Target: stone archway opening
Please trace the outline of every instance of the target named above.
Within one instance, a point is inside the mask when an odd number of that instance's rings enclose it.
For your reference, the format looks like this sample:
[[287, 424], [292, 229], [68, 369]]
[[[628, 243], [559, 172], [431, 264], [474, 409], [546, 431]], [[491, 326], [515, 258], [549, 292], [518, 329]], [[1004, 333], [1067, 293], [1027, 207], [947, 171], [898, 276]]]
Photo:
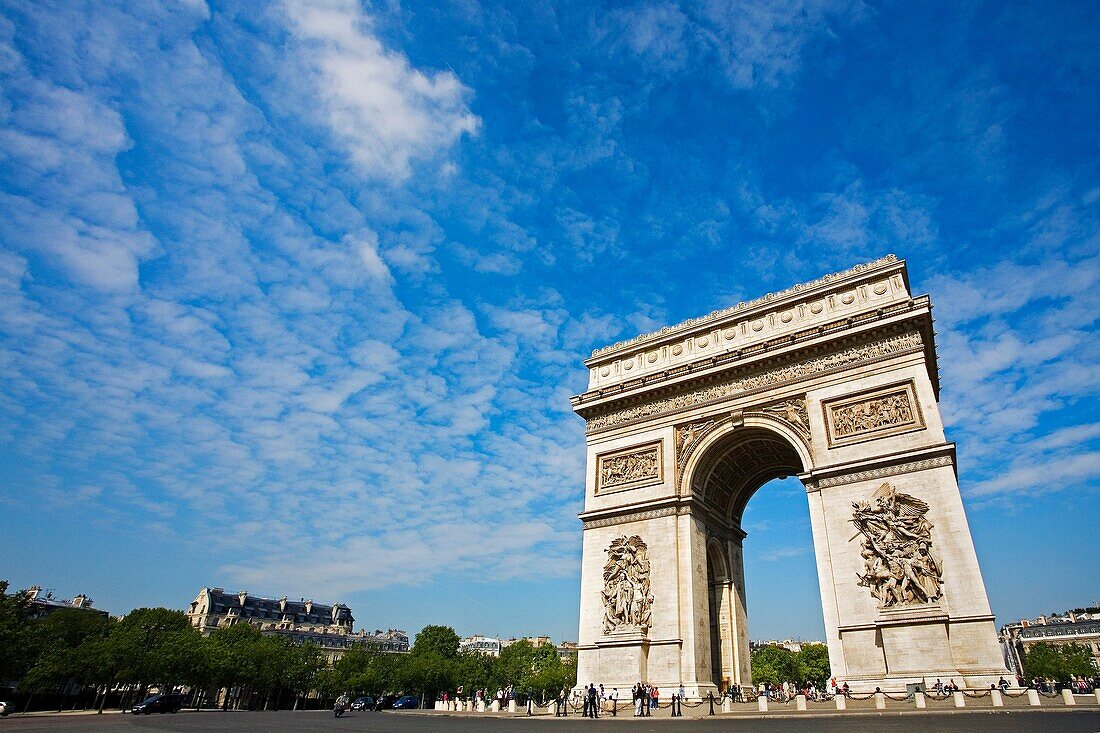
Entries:
[[731, 685], [752, 685], [743, 544], [746, 534], [742, 526], [745, 509], [752, 496], [769, 482], [802, 473], [805, 468], [797, 450], [784, 436], [766, 427], [741, 425], [732, 429], [703, 448], [689, 479], [693, 499], [698, 503], [707, 535], [707, 564], [709, 659], [710, 681], [722, 692]]

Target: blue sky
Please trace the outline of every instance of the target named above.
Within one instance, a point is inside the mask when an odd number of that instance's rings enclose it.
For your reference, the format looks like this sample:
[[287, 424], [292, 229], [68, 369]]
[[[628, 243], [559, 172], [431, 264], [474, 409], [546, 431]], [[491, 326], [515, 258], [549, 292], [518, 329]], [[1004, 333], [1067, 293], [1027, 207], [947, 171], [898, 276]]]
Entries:
[[[1100, 514], [1097, 315], [1100, 311], [1099, 9], [1095, 3], [848, 3], [800, 0], [596, 3], [110, 2], [1, 2], [0, 7], [0, 579], [89, 595], [116, 614], [138, 605], [185, 606], [202, 585], [349, 603], [366, 628], [451, 623], [460, 633], [576, 635], [584, 434], [567, 398], [587, 385], [582, 360], [593, 348], [892, 252], [907, 259], [915, 291], [931, 293], [936, 309], [944, 417], [959, 451], [961, 485], [994, 610], [1003, 621], [1100, 600], [1094, 519]], [[805, 496], [797, 484], [774, 482], [748, 505], [746, 546], [752, 637], [822, 636]]]

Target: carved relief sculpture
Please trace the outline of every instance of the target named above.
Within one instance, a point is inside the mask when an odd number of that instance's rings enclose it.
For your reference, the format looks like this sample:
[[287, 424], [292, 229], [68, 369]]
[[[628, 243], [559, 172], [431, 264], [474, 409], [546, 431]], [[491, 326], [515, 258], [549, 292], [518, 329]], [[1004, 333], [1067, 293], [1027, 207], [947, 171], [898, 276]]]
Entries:
[[660, 463], [660, 443], [645, 447], [645, 449], [608, 456], [601, 456], [599, 463], [599, 488], [604, 489], [651, 480], [659, 480], [661, 476]]
[[602, 593], [604, 606], [603, 630], [605, 634], [628, 631], [638, 631], [645, 633], [651, 625], [651, 610], [653, 598], [650, 594], [650, 565], [647, 555], [647, 546], [640, 536], [635, 535], [630, 537], [623, 536], [613, 540], [607, 550], [607, 560], [604, 566], [604, 588]]
[[717, 421], [713, 419], [708, 419], [682, 425], [676, 427], [675, 440], [676, 438], [675, 446], [676, 454], [678, 459], [691, 449], [698, 440], [699, 440], [717, 424]]
[[805, 398], [795, 398], [764, 407], [762, 411], [784, 420], [806, 437], [809, 437], [809, 421]]
[[912, 405], [907, 392], [902, 390], [884, 396], [836, 408], [833, 412], [833, 432], [838, 439], [861, 433], [874, 431], [881, 428], [915, 423]]
[[930, 506], [913, 496], [897, 492], [891, 484], [883, 483], [868, 501], [853, 502], [853, 523], [859, 531], [853, 538], [863, 535], [861, 554], [864, 566], [858, 584], [868, 588], [881, 608], [917, 603], [926, 603], [938, 600], [942, 594], [942, 561], [933, 548], [931, 537], [932, 525], [926, 516]]

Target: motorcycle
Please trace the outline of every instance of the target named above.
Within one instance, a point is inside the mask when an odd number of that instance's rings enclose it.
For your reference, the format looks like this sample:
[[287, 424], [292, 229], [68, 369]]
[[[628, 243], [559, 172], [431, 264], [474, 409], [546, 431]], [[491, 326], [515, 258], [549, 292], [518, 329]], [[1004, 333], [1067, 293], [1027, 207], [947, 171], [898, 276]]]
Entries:
[[341, 702], [337, 702], [333, 710], [335, 718], [340, 718], [344, 713], [346, 709], [346, 705]]

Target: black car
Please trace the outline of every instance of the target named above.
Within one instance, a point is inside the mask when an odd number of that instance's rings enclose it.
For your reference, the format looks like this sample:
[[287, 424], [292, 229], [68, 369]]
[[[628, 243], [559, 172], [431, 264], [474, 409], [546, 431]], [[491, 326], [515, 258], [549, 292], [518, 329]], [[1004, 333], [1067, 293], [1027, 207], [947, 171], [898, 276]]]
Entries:
[[132, 713], [136, 715], [138, 714], [167, 713], [177, 713], [183, 707], [183, 701], [181, 695], [171, 694], [159, 694], [149, 697], [140, 703], [133, 706]]
[[357, 711], [372, 710], [375, 706], [374, 698], [370, 696], [360, 696], [353, 701], [350, 706], [350, 710]]

